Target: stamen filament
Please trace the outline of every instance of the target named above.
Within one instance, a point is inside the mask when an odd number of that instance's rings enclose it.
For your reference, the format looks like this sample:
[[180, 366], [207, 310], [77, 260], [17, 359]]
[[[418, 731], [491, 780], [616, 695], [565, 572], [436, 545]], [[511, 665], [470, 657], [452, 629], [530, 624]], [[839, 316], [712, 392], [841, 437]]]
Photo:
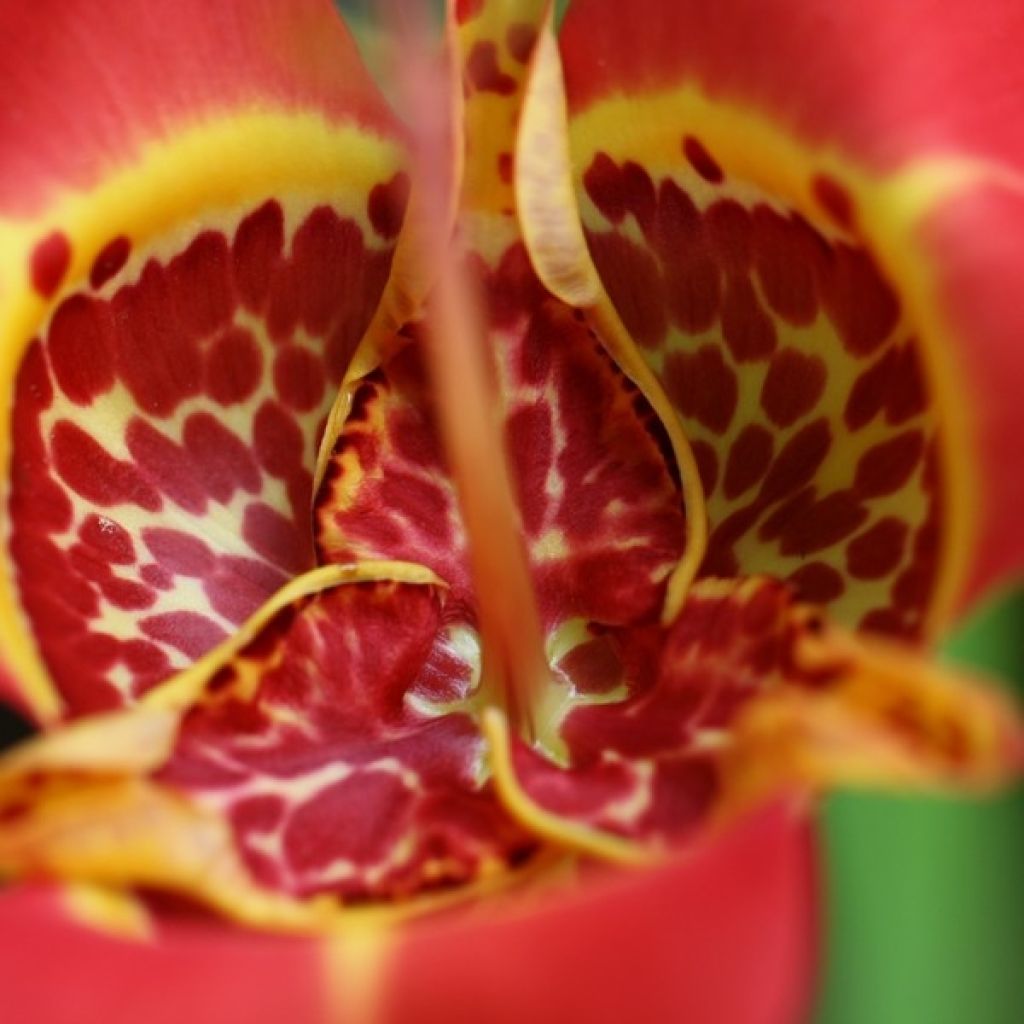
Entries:
[[458, 111], [451, 76], [416, 53], [416, 37], [398, 25], [404, 37], [406, 114], [413, 134], [413, 168], [420, 198], [422, 260], [436, 272], [434, 291], [427, 308], [428, 342], [425, 347], [441, 432], [468, 539], [471, 570], [476, 595], [483, 655], [481, 698], [504, 709], [516, 729], [532, 738], [535, 734], [533, 711], [549, 677], [541, 622], [534, 595], [503, 437], [503, 407], [494, 387], [495, 369], [486, 342], [486, 333], [473, 296], [449, 216], [451, 191], [458, 188], [460, 146], [452, 141], [462, 122], [444, 124], [437, 111]]

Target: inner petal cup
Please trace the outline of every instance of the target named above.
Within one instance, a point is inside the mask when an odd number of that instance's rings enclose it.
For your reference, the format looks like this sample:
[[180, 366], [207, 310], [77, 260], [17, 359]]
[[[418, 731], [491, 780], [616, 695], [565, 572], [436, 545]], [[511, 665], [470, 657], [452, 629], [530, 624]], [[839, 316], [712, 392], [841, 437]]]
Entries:
[[[518, 243], [508, 249], [493, 269], [478, 265], [475, 278], [494, 299], [488, 333], [498, 360], [505, 439], [542, 620], [549, 635], [576, 619], [614, 626], [657, 619], [666, 577], [681, 553], [685, 530], [678, 488], [657, 420], [636, 389], [620, 374], [580, 316], [541, 289]], [[393, 559], [424, 563], [449, 584], [459, 602], [472, 602], [463, 531], [426, 386], [418, 342], [413, 341], [393, 360], [361, 385], [336, 445], [317, 502], [318, 548], [324, 560]]]
[[624, 323], [664, 386], [690, 437], [702, 474], [711, 533], [704, 574], [768, 573], [791, 581], [800, 597], [825, 604], [840, 621], [909, 638], [922, 636], [933, 596], [942, 541], [942, 481], [938, 453], [939, 417], [923, 376], [914, 325], [857, 232], [839, 186], [822, 178], [818, 194], [824, 209], [813, 224], [796, 210], [752, 185], [729, 177], [696, 135], [679, 134], [677, 159], [670, 161], [655, 142], [622, 142], [612, 157], [604, 148], [581, 156], [580, 198], [591, 254]]
[[134, 699], [220, 642], [291, 576], [313, 567], [311, 525], [312, 475], [319, 433], [337, 386], [380, 298], [389, 269], [392, 230], [377, 234], [369, 210], [347, 210], [296, 198], [269, 200], [241, 210], [205, 214], [203, 229], [193, 237], [174, 236], [133, 251], [125, 238], [116, 265], [100, 255], [90, 279], [68, 292], [42, 326], [19, 371], [14, 408], [11, 553], [20, 593], [43, 657], [71, 714], [110, 708]]

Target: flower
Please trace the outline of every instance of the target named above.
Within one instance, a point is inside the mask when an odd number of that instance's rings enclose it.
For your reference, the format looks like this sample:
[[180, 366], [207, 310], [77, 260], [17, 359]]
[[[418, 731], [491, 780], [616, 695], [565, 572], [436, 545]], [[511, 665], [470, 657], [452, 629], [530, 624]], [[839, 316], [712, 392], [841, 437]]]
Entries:
[[[116, 995], [88, 986], [103, 1020], [145, 1007], [154, 972], [179, 964], [176, 1013], [216, 1019], [346, 1016], [623, 1016], [639, 1004], [652, 1019], [787, 1020], [801, 1008], [814, 955], [808, 801], [835, 783], [989, 788], [1018, 769], [1017, 719], [992, 693], [930, 667], [909, 645], [933, 635], [958, 605], [1022, 561], [1005, 518], [1020, 484], [995, 468], [1018, 413], [1004, 368], [1015, 359], [1002, 250], [977, 229], [994, 215], [1020, 219], [1012, 136], [989, 137], [983, 118], [1011, 72], [994, 64], [944, 122], [918, 125], [920, 93], [867, 87], [892, 40], [858, 11], [826, 20], [802, 3], [755, 35], [756, 8], [578, 0], [560, 37], [564, 84], [545, 3], [456, 2], [450, 16], [455, 89], [441, 94], [434, 68], [412, 76], [407, 130], [393, 118], [326, 3], [183, 3], [159, 18], [142, 3], [65, 5], [58, 35], [45, 5], [5, 13], [4, 36], [38, 59], [4, 61], [17, 103], [0, 123], [0, 250], [11, 269], [0, 304], [12, 413], [7, 445], [10, 568], [0, 579], [4, 689], [46, 729], [0, 761], [0, 869], [26, 882], [5, 896], [21, 952], [46, 947], [90, 976], [128, 977]], [[954, 25], [934, 23], [922, 59], [946, 67]], [[833, 63], [817, 91], [804, 80], [812, 39]], [[6, 982], [9, 1004], [40, 1007], [34, 978]], [[841, 62], [847, 31], [862, 27], [867, 55]], [[220, 920], [306, 938], [241, 935]], [[590, 878], [600, 860], [640, 869]]]

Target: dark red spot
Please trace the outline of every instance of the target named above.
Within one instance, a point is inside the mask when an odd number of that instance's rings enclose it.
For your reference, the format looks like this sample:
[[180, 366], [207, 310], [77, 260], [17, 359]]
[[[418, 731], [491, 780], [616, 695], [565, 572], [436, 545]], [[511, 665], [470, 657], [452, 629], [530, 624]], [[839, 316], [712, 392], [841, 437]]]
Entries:
[[593, 203], [609, 222], [619, 224], [626, 214], [626, 205], [622, 191], [620, 170], [607, 154], [599, 152], [594, 158], [583, 177], [583, 184]]
[[718, 346], [709, 344], [703, 346], [694, 353], [673, 352], [666, 361], [664, 378], [666, 388], [677, 409], [682, 415], [696, 419], [709, 429], [719, 434], [724, 433], [731, 422], [738, 403], [738, 383], [735, 371], [726, 363]]
[[771, 503], [786, 497], [803, 487], [812, 480], [828, 454], [832, 440], [831, 430], [827, 419], [821, 418], [800, 429], [784, 446], [776, 457], [760, 490], [761, 501]]
[[129, 611], [139, 611], [150, 607], [156, 602], [156, 594], [150, 587], [135, 581], [116, 578], [112, 578], [101, 582], [100, 587], [105, 598], [116, 607]]
[[115, 383], [112, 347], [113, 323], [107, 304], [76, 293], [62, 302], [54, 315], [48, 334], [48, 351], [58, 386], [73, 403], [87, 406], [95, 397], [108, 391]]
[[207, 353], [205, 368], [205, 390], [212, 399], [221, 405], [231, 405], [245, 400], [254, 393], [259, 384], [262, 373], [263, 356], [260, 347], [249, 331], [242, 327], [232, 326], [222, 333], [215, 341]]
[[52, 532], [62, 532], [70, 527], [73, 516], [73, 507], [63, 487], [48, 477], [41, 477], [29, 472], [22, 478], [25, 467], [12, 469], [13, 482], [11, 503], [12, 509], [12, 519], [17, 523], [29, 522], [38, 530]]
[[110, 668], [118, 658], [120, 643], [111, 635], [102, 633], [90, 633], [75, 645], [76, 653], [89, 662], [93, 667], [104, 670]]
[[513, 59], [524, 64], [530, 59], [537, 38], [536, 29], [528, 23], [514, 23], [508, 29], [506, 35], [506, 44]]
[[762, 310], [751, 282], [746, 275], [730, 274], [727, 278], [721, 317], [723, 336], [736, 362], [746, 362], [766, 359], [774, 352], [776, 345], [776, 332], [771, 318]]
[[850, 390], [844, 411], [844, 421], [851, 432], [862, 428], [879, 414], [886, 404], [890, 390], [890, 384], [895, 367], [896, 357], [894, 348], [890, 348], [873, 365], [860, 373]]
[[35, 290], [44, 298], [51, 298], [60, 286], [70, 265], [71, 249], [67, 236], [62, 231], [54, 231], [39, 242], [32, 251], [29, 267], [30, 279]]
[[238, 488], [254, 494], [260, 487], [260, 475], [250, 448], [210, 413], [193, 413], [185, 423], [183, 435], [184, 445], [191, 458], [196, 477], [211, 498], [223, 504], [228, 502]]
[[876, 497], [893, 493], [905, 485], [920, 462], [924, 448], [924, 439], [920, 431], [912, 430], [875, 445], [862, 455], [857, 464], [854, 487], [862, 497]]
[[892, 608], [884, 608], [882, 609], [874, 609], [863, 616], [858, 625], [858, 629], [868, 632], [876, 633], [903, 638], [911, 637], [915, 630], [908, 625], [900, 611]]
[[129, 423], [125, 433], [125, 439], [129, 451], [148, 481], [158, 486], [165, 495], [182, 508], [194, 514], [204, 513], [206, 506], [206, 496], [197, 475], [190, 455], [179, 445], [152, 426], [149, 422], [135, 416]]
[[547, 294], [537, 278], [524, 245], [520, 242], [507, 247], [494, 274], [484, 276], [487, 288], [487, 307], [494, 325], [506, 325], [523, 317], [525, 313], [539, 306], [543, 297]]
[[718, 458], [715, 450], [708, 442], [700, 440], [691, 441], [691, 447], [698, 470], [705, 497], [710, 496], [714, 491], [717, 483], [718, 473]]
[[761, 514], [761, 507], [755, 503], [737, 510], [729, 515], [714, 528], [709, 539], [707, 553], [701, 568], [701, 575], [711, 576], [732, 577], [739, 574], [740, 568], [733, 549], [736, 542], [740, 539], [754, 526]]
[[161, 506], [161, 498], [142, 477], [133, 463], [115, 459], [94, 439], [74, 424], [61, 419], [53, 428], [51, 442], [54, 460], [58, 472], [66, 484], [84, 499], [102, 507], [120, 504], [135, 504], [149, 511], [157, 511]]
[[[28, 345], [17, 371], [15, 385], [15, 419], [25, 418], [25, 427], [30, 421], [34, 428], [38, 429], [37, 417], [39, 412], [49, 408], [53, 400], [53, 390], [42, 346], [38, 340], [34, 340]], [[42, 453], [40, 437], [40, 454]]]
[[613, 645], [607, 637], [600, 636], [589, 640], [575, 647], [557, 662], [557, 668], [571, 680], [579, 692], [588, 693], [607, 693], [621, 683], [623, 675], [623, 667]]
[[692, 200], [670, 179], [665, 179], [659, 187], [655, 217], [650, 235], [651, 242], [662, 262], [666, 300], [673, 321], [684, 331], [697, 333], [712, 327], [719, 310], [721, 287], [719, 268], [711, 257], [705, 236], [703, 222]]
[[284, 260], [277, 265], [272, 277], [265, 320], [271, 339], [276, 342], [288, 340], [298, 326], [301, 314], [299, 284], [299, 275], [293, 263], [289, 260]]
[[178, 311], [183, 329], [197, 337], [206, 337], [227, 325], [233, 316], [235, 307], [235, 294], [228, 241], [221, 232], [203, 231], [193, 239], [186, 249], [171, 260], [167, 268], [167, 277], [172, 302]]
[[253, 429], [255, 452], [259, 463], [273, 476], [286, 477], [295, 472], [302, 464], [304, 449], [304, 436], [295, 419], [278, 403], [268, 400], [261, 405], [254, 419]]
[[807, 486], [782, 502], [766, 517], [759, 527], [758, 534], [759, 539], [766, 542], [778, 539], [793, 520], [806, 513], [815, 500], [815, 487]]
[[69, 561], [72, 567], [81, 575], [92, 582], [99, 582], [110, 579], [113, 575], [109, 564], [96, 549], [92, 548], [85, 544], [73, 544], [69, 550]]
[[623, 200], [626, 208], [635, 218], [638, 224], [644, 231], [645, 235], [649, 235], [654, 223], [656, 204], [655, 188], [647, 171], [639, 164], [633, 161], [628, 161], [623, 164], [620, 174], [620, 183]]
[[797, 218], [785, 218], [767, 206], [757, 205], [753, 211], [751, 233], [753, 260], [761, 287], [770, 308], [787, 322], [798, 326], [809, 325], [816, 317], [818, 306], [817, 285], [822, 269], [829, 257], [828, 246], [824, 239], [805, 222]]
[[498, 64], [497, 48], [494, 42], [481, 40], [474, 44], [466, 60], [465, 68], [468, 81], [477, 90], [483, 92], [493, 92], [500, 95], [510, 95], [515, 92], [516, 83], [513, 77], [501, 71]]
[[170, 590], [174, 584], [173, 575], [155, 563], [148, 563], [141, 566], [139, 570], [139, 574], [141, 579], [150, 586], [160, 590]]
[[327, 341], [325, 361], [332, 384], [339, 384], [360, 341], [375, 311], [390, 272], [392, 249], [383, 250], [367, 249], [363, 272], [363, 290], [351, 297], [354, 301], [340, 311], [340, 316]]
[[937, 566], [934, 560], [915, 561], [897, 577], [892, 590], [893, 601], [904, 611], [918, 610], [926, 607], [934, 586]]
[[324, 335], [337, 317], [339, 307], [347, 297], [361, 294], [365, 286], [363, 278], [366, 254], [361, 231], [351, 219], [341, 219], [331, 207], [321, 206], [313, 210], [296, 232], [292, 245], [293, 275], [291, 283], [297, 289], [301, 324], [313, 335]]
[[514, 159], [511, 152], [500, 152], [497, 158], [497, 167], [500, 180], [507, 185], [511, 184], [513, 180], [514, 166]]
[[665, 295], [660, 271], [651, 253], [618, 232], [588, 233], [587, 238], [591, 253], [611, 298], [629, 334], [640, 345], [652, 348], [662, 344], [668, 328], [665, 305]]
[[298, 530], [295, 524], [268, 505], [261, 503], [254, 503], [247, 506], [243, 518], [242, 535], [253, 550], [287, 572], [296, 573], [309, 568], [312, 560], [311, 535], [305, 535]]
[[188, 577], [201, 577], [212, 571], [214, 564], [214, 554], [203, 541], [181, 531], [167, 528], [148, 528], [143, 530], [142, 538], [147, 548], [159, 564], [165, 569], [174, 574]]
[[721, 266], [731, 272], [743, 273], [749, 268], [751, 261], [751, 218], [746, 209], [734, 200], [719, 200], [710, 205], [704, 213], [704, 221], [708, 240]]
[[119, 524], [107, 517], [89, 513], [79, 527], [78, 534], [82, 541], [107, 562], [125, 565], [134, 563], [135, 558], [134, 546], [130, 534]]
[[713, 184], [719, 184], [725, 179], [722, 169], [698, 139], [689, 135], [684, 137], [682, 144], [683, 154], [696, 172], [707, 181]]
[[93, 289], [99, 289], [123, 269], [131, 253], [131, 242], [125, 235], [119, 235], [106, 244], [96, 256], [91, 267], [89, 280]]
[[730, 447], [726, 467], [723, 488], [725, 497], [734, 500], [759, 482], [767, 471], [772, 457], [774, 445], [773, 434], [760, 424], [748, 424], [740, 433]]
[[506, 425], [506, 447], [511, 461], [523, 526], [528, 535], [535, 536], [543, 529], [548, 503], [545, 491], [547, 477], [552, 465], [554, 450], [552, 414], [550, 407], [546, 402], [539, 402], [515, 410], [508, 417]]
[[388, 239], [395, 238], [398, 234], [404, 219], [410, 191], [410, 181], [408, 175], [403, 172], [397, 172], [388, 182], [375, 185], [370, 191], [367, 210], [370, 221], [375, 231], [382, 237]]
[[261, 311], [268, 297], [274, 272], [282, 255], [284, 242], [284, 221], [282, 209], [276, 201], [271, 200], [243, 219], [235, 234], [232, 246], [234, 273], [241, 301], [245, 307], [255, 312]]
[[166, 674], [170, 672], [170, 664], [165, 652], [150, 642], [139, 639], [131, 639], [121, 643], [121, 657], [126, 666], [134, 673], [157, 673]]
[[928, 398], [920, 358], [918, 343], [912, 339], [904, 345], [893, 349], [894, 355], [889, 382], [888, 397], [885, 408], [887, 422], [893, 425], [900, 425], [926, 409]]
[[812, 182], [812, 190], [815, 197], [823, 209], [839, 227], [849, 230], [853, 227], [855, 210], [853, 201], [846, 189], [831, 177], [824, 175], [817, 175]]
[[867, 511], [859, 502], [856, 495], [848, 491], [836, 491], [811, 504], [798, 514], [793, 516], [780, 533], [780, 550], [785, 555], [804, 556], [822, 551], [845, 539], [861, 526], [867, 517]]
[[286, 405], [301, 412], [308, 412], [317, 406], [323, 396], [326, 384], [323, 363], [316, 355], [307, 349], [296, 345], [286, 345], [281, 347], [275, 359], [273, 374], [277, 393]]
[[412, 808], [412, 793], [395, 774], [372, 771], [361, 771], [324, 789], [292, 811], [283, 838], [285, 854], [292, 869], [299, 872], [327, 865], [337, 857], [365, 865], [380, 860], [408, 827]]
[[818, 356], [805, 354], [794, 348], [787, 347], [773, 356], [763, 383], [760, 401], [770, 420], [776, 425], [783, 428], [790, 426], [813, 409], [820, 399], [825, 389], [827, 370], [824, 360]]
[[232, 826], [240, 831], [271, 832], [276, 828], [286, 813], [287, 805], [282, 797], [271, 795], [244, 798], [230, 809]]
[[846, 550], [846, 560], [848, 572], [857, 579], [880, 579], [894, 571], [902, 559], [908, 535], [908, 527], [904, 521], [890, 516], [881, 519], [851, 541]]
[[287, 580], [286, 576], [261, 561], [240, 557], [229, 557], [221, 559], [216, 571], [204, 581], [203, 587], [213, 609], [230, 621], [237, 623], [243, 622], [259, 608], [274, 591], [278, 590]]
[[147, 636], [180, 651], [193, 660], [197, 659], [226, 638], [224, 630], [209, 618], [198, 613], [187, 611], [177, 611], [146, 617], [139, 622], [139, 629]]
[[842, 575], [834, 568], [822, 562], [811, 562], [804, 565], [789, 576], [787, 582], [793, 587], [797, 599], [813, 603], [826, 603], [840, 597], [845, 591], [845, 585]]
[[669, 177], [660, 182], [656, 199], [657, 209], [649, 240], [662, 260], [668, 261], [676, 257], [681, 249], [692, 258], [695, 249], [706, 255], [707, 245], [704, 222], [693, 200]]
[[841, 245], [833, 251], [833, 258], [823, 281], [822, 296], [826, 310], [837, 330], [844, 347], [854, 356], [865, 356], [875, 352], [893, 330], [899, 320], [899, 303], [893, 290], [883, 278], [871, 255], [864, 250]]
[[[174, 295], [165, 272], [154, 260], [145, 266], [137, 284], [122, 287], [112, 299], [112, 310], [117, 329], [115, 334], [118, 372], [142, 411], [158, 417], [169, 416], [185, 398], [199, 393], [202, 381], [202, 363], [196, 340], [185, 328], [180, 317], [188, 315], [183, 305], [188, 297]], [[202, 309], [192, 313], [192, 319], [202, 316]]]

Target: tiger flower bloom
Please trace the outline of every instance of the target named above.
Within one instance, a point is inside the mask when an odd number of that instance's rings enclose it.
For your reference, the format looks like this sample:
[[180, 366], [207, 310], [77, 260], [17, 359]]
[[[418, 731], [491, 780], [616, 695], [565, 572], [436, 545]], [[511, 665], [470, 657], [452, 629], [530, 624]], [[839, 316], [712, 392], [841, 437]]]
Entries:
[[926, 649], [957, 614], [1024, 564], [1024, 475], [1013, 470], [1024, 419], [1021, 272], [1024, 262], [1024, 76], [1014, 43], [1024, 38], [1021, 5], [775, 3], [575, 0], [557, 36], [540, 0], [458, 0], [447, 13], [444, 54], [435, 60], [396, 32], [399, 120], [377, 90], [339, 16], [322, 0], [39, 0], [0, 6], [0, 377], [10, 412], [0, 433], [6, 556], [0, 574], [0, 691], [39, 731], [0, 758], [0, 982], [6, 1007], [20, 1020], [354, 1021], [521, 1020], [787, 1022], [805, 1014], [816, 968], [815, 797], [836, 785], [985, 792], [1015, 776], [1022, 760], [1019, 721], [994, 691], [931, 664]]

